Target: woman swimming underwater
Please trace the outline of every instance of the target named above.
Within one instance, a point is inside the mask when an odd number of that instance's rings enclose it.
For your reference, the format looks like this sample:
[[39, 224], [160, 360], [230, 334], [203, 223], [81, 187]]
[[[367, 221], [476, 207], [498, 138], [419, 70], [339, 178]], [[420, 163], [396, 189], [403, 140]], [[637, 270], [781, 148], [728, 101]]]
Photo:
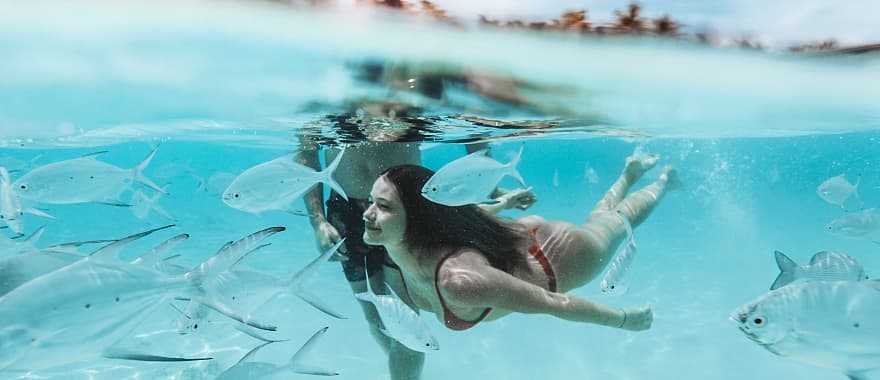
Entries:
[[507, 221], [493, 215], [500, 210], [533, 201], [533, 194], [525, 190], [513, 191], [500, 198], [501, 204], [490, 206], [470, 205], [451, 207], [434, 203], [421, 196], [421, 189], [434, 172], [421, 166], [405, 165], [389, 169], [375, 181], [371, 191], [372, 202], [363, 215], [365, 224], [364, 241], [368, 244], [384, 246], [395, 263], [399, 266], [403, 281], [389, 281], [403, 299], [422, 310], [434, 313], [451, 330], [465, 330], [482, 321], [494, 320], [511, 313], [548, 314], [563, 319], [637, 331], [651, 328], [653, 315], [650, 307], [623, 309], [606, 306], [563, 293], [587, 284], [603, 271], [626, 234], [626, 219], [634, 228], [643, 222], [667, 191], [676, 187], [678, 183], [675, 171], [667, 165], [657, 181], [627, 196], [628, 189], [656, 164], [659, 157], [639, 154], [628, 157], [623, 173], [594, 208], [585, 224], [577, 225], [560, 221], [549, 221], [535, 215]]

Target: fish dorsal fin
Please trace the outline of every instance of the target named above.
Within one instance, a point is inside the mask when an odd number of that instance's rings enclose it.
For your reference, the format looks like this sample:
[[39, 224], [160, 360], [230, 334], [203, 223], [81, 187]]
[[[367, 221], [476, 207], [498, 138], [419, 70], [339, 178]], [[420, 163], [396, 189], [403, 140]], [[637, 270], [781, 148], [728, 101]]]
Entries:
[[831, 260], [834, 256], [833, 252], [827, 251], [821, 251], [817, 253], [811, 258], [810, 263], [808, 264], [813, 265], [820, 262], [825, 261]]
[[337, 252], [340, 247], [344, 244], [346, 238], [343, 238], [333, 246], [312, 261], [299, 271], [292, 276], [289, 281], [291, 286], [295, 288], [301, 287], [303, 283], [314, 277], [317, 269], [321, 264], [329, 260], [332, 255]]
[[216, 275], [230, 268], [243, 257], [257, 247], [262, 240], [277, 233], [287, 229], [279, 226], [267, 228], [244, 237], [234, 242], [226, 244], [214, 255], [188, 274], [188, 276], [192, 278], [198, 283], [214, 279]]
[[781, 252], [777, 250], [774, 254], [777, 265], [780, 272], [779, 274], [771, 285], [770, 290], [774, 290], [791, 283], [795, 281], [798, 268], [797, 263]]
[[125, 237], [115, 241], [87, 255], [95, 259], [108, 259], [117, 257], [124, 246], [131, 242], [139, 239], [157, 231], [173, 227], [176, 225], [171, 224]]
[[779, 271], [791, 271], [799, 265], [797, 263], [781, 251], [776, 250], [774, 253], [775, 258]]
[[9, 171], [4, 167], [0, 167], [0, 184], [12, 184], [11, 179]]
[[93, 159], [100, 155], [110, 152], [106, 150], [102, 151], [99, 151], [86, 154], [80, 156], [80, 158], [91, 158]]
[[290, 359], [289, 366], [294, 372], [308, 374], [335, 375], [335, 372], [317, 368], [303, 364], [303, 358], [309, 355], [321, 338], [328, 330], [330, 326], [327, 326], [316, 331]]
[[253, 253], [266, 247], [270, 246], [273, 243], [266, 243], [261, 245], [260, 245], [252, 249], [246, 253], [234, 263], [230, 266], [230, 270], [236, 266]]
[[184, 233], [173, 237], [156, 246], [152, 250], [133, 261], [133, 264], [141, 264], [150, 267], [154, 267], [159, 263], [161, 255], [171, 250], [183, 241], [188, 239], [191, 235]]

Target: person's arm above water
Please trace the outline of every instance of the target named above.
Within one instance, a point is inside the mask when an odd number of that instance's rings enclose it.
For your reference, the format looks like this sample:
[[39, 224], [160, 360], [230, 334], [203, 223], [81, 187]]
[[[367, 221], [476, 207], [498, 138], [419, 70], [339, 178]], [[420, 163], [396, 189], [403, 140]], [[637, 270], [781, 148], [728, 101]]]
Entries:
[[[324, 252], [338, 242], [341, 238], [338, 232], [326, 219], [323, 201], [323, 185], [319, 182], [315, 187], [304, 196], [304, 201], [315, 236], [319, 251]], [[318, 150], [319, 146], [311, 141], [307, 136], [300, 136], [300, 149], [295, 157], [295, 161], [301, 164], [312, 168], [319, 171], [321, 167], [318, 155]]]
[[[438, 284], [448, 303], [477, 308], [487, 307], [498, 308], [528, 314], [548, 314], [565, 320], [590, 323], [634, 331], [650, 329], [653, 319], [653, 315], [650, 307], [623, 309], [610, 307], [566, 294], [551, 292], [485, 264], [473, 264], [476, 260], [462, 260], [457, 264], [452, 257], [441, 270]], [[460, 255], [479, 255], [474, 252], [464, 252]], [[470, 267], [462, 267], [463, 263], [468, 263]]]

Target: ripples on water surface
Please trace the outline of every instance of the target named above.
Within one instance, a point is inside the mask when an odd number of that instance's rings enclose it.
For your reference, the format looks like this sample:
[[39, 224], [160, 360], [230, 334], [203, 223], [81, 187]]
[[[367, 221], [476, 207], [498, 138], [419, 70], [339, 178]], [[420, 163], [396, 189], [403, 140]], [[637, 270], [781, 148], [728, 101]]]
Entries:
[[[525, 144], [521, 173], [541, 198], [530, 213], [579, 222], [616, 177], [625, 157], [638, 145], [679, 168], [686, 188], [670, 196], [637, 232], [640, 249], [629, 294], [618, 298], [602, 297], [595, 282], [575, 292], [614, 305], [652, 304], [657, 315], [652, 331], [631, 333], [534, 316], [515, 316], [455, 335], [430, 320], [442, 349], [428, 355], [424, 378], [603, 379], [681, 378], [704, 379], [776, 378], [837, 379], [841, 375], [781, 360], [743, 338], [726, 317], [737, 306], [766, 291], [777, 273], [771, 254], [777, 248], [802, 262], [822, 249], [844, 250], [861, 261], [869, 274], [880, 273], [878, 245], [823, 234], [822, 226], [843, 212], [816, 197], [815, 187], [828, 177], [844, 173], [853, 181], [861, 175], [859, 189], [867, 208], [880, 203], [880, 133], [880, 59], [876, 56], [803, 56], [714, 49], [665, 39], [592, 39], [484, 31], [465, 31], [397, 20], [378, 22], [375, 14], [328, 14], [266, 5], [246, 6], [235, 3], [175, 3], [175, 12], [145, 4], [88, 3], [77, 6], [40, 2], [0, 12], [0, 165], [25, 172], [36, 166], [107, 149], [101, 160], [126, 168], [134, 166], [156, 145], [160, 149], [145, 174], [170, 190], [160, 204], [175, 217], [178, 231], [193, 235], [180, 249], [182, 264], [197, 264], [227, 241], [275, 224], [289, 227], [246, 265], [283, 276], [298, 270], [317, 254], [307, 219], [275, 212], [256, 216], [225, 207], [218, 194], [242, 170], [295, 150], [301, 133], [325, 144], [353, 144], [371, 138], [422, 142], [424, 164], [435, 169], [465, 151], [457, 143], [491, 141], [494, 155], [504, 162]], [[383, 378], [387, 372], [383, 354], [373, 342], [335, 262], [325, 266], [313, 285], [351, 319], [332, 321], [293, 297], [272, 300], [254, 313], [279, 325], [279, 336], [291, 339], [260, 352], [257, 359], [281, 364], [320, 326], [332, 326], [313, 361], [351, 379]], [[146, 320], [129, 341], [146, 351], [215, 357], [210, 362], [145, 365], [106, 360], [29, 374], [30, 378], [212, 378], [257, 344], [217, 316], [203, 335], [181, 337], [174, 332], [175, 311], [168, 306]], [[92, 205], [47, 206], [57, 221], [26, 216], [28, 232], [45, 223], [47, 228], [38, 246], [73, 240], [114, 238], [168, 222], [154, 213], [142, 220], [124, 208]], [[489, 78], [501, 91], [479, 90], [467, 78]], [[133, 256], [165, 238], [164, 234], [126, 251]], [[440, 97], [429, 86], [443, 83]]]

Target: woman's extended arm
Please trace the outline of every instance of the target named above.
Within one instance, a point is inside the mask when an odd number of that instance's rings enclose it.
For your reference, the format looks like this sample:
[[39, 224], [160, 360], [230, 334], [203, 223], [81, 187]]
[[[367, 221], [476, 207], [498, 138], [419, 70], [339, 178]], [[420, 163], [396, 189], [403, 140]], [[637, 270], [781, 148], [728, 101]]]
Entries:
[[527, 314], [549, 314], [565, 320], [590, 323], [636, 331], [646, 330], [651, 327], [653, 317], [650, 307], [627, 309], [614, 308], [562, 293], [554, 293], [487, 265], [476, 268], [453, 268], [450, 262], [444, 268], [446, 272], [439, 284], [448, 302], [475, 307], [488, 307], [499, 308]]
[[478, 205], [482, 210], [494, 215], [506, 209], [517, 208], [523, 210], [528, 208], [537, 201], [536, 196], [531, 187], [524, 189], [517, 189], [505, 191], [495, 199], [499, 202], [491, 204], [482, 204]]

